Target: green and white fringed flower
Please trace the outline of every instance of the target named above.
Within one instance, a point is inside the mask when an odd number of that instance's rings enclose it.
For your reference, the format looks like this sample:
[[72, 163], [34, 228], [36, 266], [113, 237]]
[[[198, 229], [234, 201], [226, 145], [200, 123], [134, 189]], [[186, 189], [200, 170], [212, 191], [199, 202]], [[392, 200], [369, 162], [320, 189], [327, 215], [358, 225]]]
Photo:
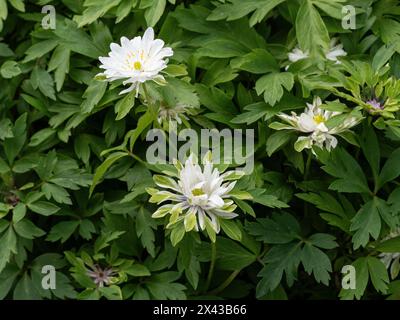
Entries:
[[188, 120], [187, 114], [191, 114], [192, 113], [194, 108], [191, 106], [187, 106], [183, 104], [179, 104], [179, 103], [173, 106], [169, 106], [165, 104], [161, 103], [160, 106], [157, 117], [157, 120], [159, 124], [165, 123], [169, 123], [171, 121], [176, 121], [178, 124], [182, 124], [182, 121]]
[[[160, 207], [152, 216], [154, 218], [162, 218], [169, 214], [170, 216], [167, 228], [171, 228], [173, 233], [179, 233], [178, 240], [173, 242], [177, 243], [183, 236], [185, 232], [205, 230], [211, 239], [215, 241], [215, 235], [220, 232], [221, 224], [222, 220], [233, 219], [238, 215], [234, 212], [237, 207], [232, 198], [233, 194], [236, 198], [243, 200], [252, 198], [247, 192], [232, 192], [237, 180], [243, 176], [245, 172], [238, 170], [232, 170], [224, 173], [219, 171], [212, 162], [212, 156], [210, 151], [204, 157], [202, 166], [201, 167], [195, 155], [191, 154], [183, 164], [175, 160], [176, 175], [172, 173], [168, 172], [169, 176], [157, 175], [153, 177], [156, 184], [161, 190], [152, 188], [146, 189], [151, 196], [150, 202], [159, 204], [169, 202]], [[174, 175], [177, 180], [173, 179]]]
[[[283, 113], [276, 115], [288, 124], [277, 123], [273, 123], [269, 126], [276, 130], [292, 130], [307, 134], [309, 135], [299, 137], [295, 144], [296, 151], [300, 152], [305, 149], [311, 149], [314, 145], [320, 148], [326, 148], [329, 152], [336, 147], [338, 143], [337, 139], [334, 135], [342, 134], [359, 123], [362, 118], [358, 118], [350, 115], [347, 116], [340, 112], [332, 111], [328, 111], [321, 108], [322, 102], [319, 97], [315, 97], [312, 105], [307, 103], [307, 106], [303, 113], [299, 116], [294, 112], [290, 115]], [[330, 122], [333, 118], [341, 116], [340, 122]]]

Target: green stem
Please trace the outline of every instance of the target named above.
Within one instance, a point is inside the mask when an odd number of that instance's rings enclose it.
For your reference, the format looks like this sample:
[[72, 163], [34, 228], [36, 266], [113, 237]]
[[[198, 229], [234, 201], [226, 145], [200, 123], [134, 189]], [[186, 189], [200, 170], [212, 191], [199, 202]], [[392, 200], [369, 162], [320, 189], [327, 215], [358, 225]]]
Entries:
[[[306, 163], [304, 174], [304, 181], [307, 181], [310, 171], [312, 157], [312, 153], [313, 152], [309, 151]], [[304, 216], [307, 218], [309, 213], [308, 210], [309, 207], [307, 202], [304, 202]]]
[[269, 250], [268, 245], [264, 244], [264, 248], [262, 252], [262, 253], [257, 256], [257, 260], [263, 267], [265, 264], [262, 260], [262, 259], [264, 256], [268, 251]]
[[214, 271], [216, 258], [216, 244], [215, 242], [211, 242], [211, 259], [208, 276], [206, 282], [205, 290], [203, 291], [207, 292], [210, 286]]
[[145, 100], [146, 100], [148, 105], [150, 105], [150, 100], [147, 88], [145, 83], [143, 83], [142, 86], [144, 94]]
[[305, 182], [308, 178], [311, 164], [312, 156], [312, 152], [309, 152], [308, 155], [305, 168], [304, 175], [304, 180]]
[[359, 105], [360, 105], [361, 102], [357, 99], [353, 97], [352, 96], [341, 92], [335, 88], [334, 88], [329, 91], [333, 92], [336, 95], [341, 97], [347, 100], [355, 103]]
[[215, 289], [209, 292], [209, 295], [216, 295], [223, 291], [224, 289], [228, 287], [240, 272], [242, 270], [234, 270], [230, 275], [222, 284]]
[[145, 163], [141, 158], [137, 156], [132, 152], [128, 150], [127, 149], [128, 154], [134, 159], [142, 164], [146, 164]]

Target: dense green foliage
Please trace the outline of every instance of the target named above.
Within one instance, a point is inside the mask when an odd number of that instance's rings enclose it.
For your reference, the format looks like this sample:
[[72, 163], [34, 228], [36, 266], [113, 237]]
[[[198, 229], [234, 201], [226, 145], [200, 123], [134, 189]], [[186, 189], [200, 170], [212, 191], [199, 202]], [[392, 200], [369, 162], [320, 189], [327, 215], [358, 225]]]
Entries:
[[[393, 234], [400, 226], [400, 3], [395, 0], [75, 0], [0, 0], [0, 299], [194, 299], [198, 298], [319, 299], [365, 299], [400, 298], [399, 268], [400, 233]], [[162, 104], [186, 106], [181, 128], [255, 129], [254, 170], [238, 180], [232, 195], [238, 216], [232, 220], [221, 220], [221, 231], [217, 234], [207, 226], [205, 231], [193, 231], [195, 219], [171, 229], [162, 211], [157, 220], [151, 215], [159, 208], [156, 186], [174, 184], [161, 173], [171, 175], [172, 165], [157, 165], [146, 163], [146, 133], [152, 128], [168, 129], [168, 123], [157, 118]], [[121, 94], [122, 81], [106, 82], [101, 74], [99, 57], [108, 55], [111, 43], [143, 34], [147, 27], [153, 27], [158, 38], [175, 51], [164, 71], [165, 83], [146, 82], [147, 92]], [[300, 112], [318, 96], [322, 99], [321, 109], [338, 113], [325, 123], [338, 141], [329, 140], [331, 148], [310, 138], [299, 138], [305, 131], [295, 129], [276, 115]], [[57, 269], [56, 289], [47, 290], [42, 287], [43, 265], [52, 265]], [[342, 289], [342, 268], [346, 265], [355, 266], [356, 288]], [[56, 12], [56, 29], [42, 27], [42, 6], [53, 5]], [[103, 287], [97, 286], [87, 271], [112, 270], [112, 281]], [[341, 10], [346, 5], [355, 6], [354, 28], [343, 28], [342, 21], [347, 13]], [[327, 54], [335, 37], [347, 54], [332, 61]], [[287, 57], [295, 47], [301, 48], [306, 57], [295, 61]], [[395, 258], [387, 269], [381, 253]], [[355, 121], [346, 127], [341, 127], [350, 117]], [[316, 122], [327, 120], [317, 115]]]

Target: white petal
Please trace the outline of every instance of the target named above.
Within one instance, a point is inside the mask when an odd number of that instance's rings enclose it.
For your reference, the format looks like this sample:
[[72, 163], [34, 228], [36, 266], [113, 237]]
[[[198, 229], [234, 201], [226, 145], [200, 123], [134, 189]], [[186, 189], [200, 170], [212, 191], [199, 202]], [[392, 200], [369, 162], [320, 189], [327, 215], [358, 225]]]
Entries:
[[148, 27], [150, 28], [147, 28], [143, 36], [143, 39], [142, 39], [144, 43], [153, 41], [154, 39], [154, 31], [152, 27]]

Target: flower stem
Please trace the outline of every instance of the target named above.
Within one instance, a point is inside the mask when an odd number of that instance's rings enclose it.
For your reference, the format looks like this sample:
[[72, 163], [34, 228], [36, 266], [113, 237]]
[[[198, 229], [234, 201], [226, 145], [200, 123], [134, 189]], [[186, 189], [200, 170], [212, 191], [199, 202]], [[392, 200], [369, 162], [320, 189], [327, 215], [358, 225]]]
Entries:
[[352, 96], [345, 93], [340, 92], [340, 91], [335, 88], [332, 88], [330, 91], [334, 93], [336, 95], [341, 97], [358, 105], [362, 104], [360, 103], [362, 102]]
[[222, 284], [215, 289], [209, 292], [210, 295], [216, 295], [223, 291], [223, 290], [229, 286], [239, 273], [242, 270], [234, 270], [230, 275]]
[[142, 86], [144, 94], [144, 97], [148, 105], [149, 103], [150, 105], [150, 101], [148, 92], [147, 87], [145, 83], [143, 83]]
[[[311, 165], [312, 156], [312, 152], [310, 151], [308, 154], [308, 155], [304, 172], [304, 181], [307, 181], [308, 179], [309, 174]], [[304, 205], [304, 216], [307, 217], [308, 217], [309, 213], [308, 209], [309, 207], [308, 203], [305, 200]]]
[[132, 152], [128, 150], [127, 149], [128, 154], [134, 159], [137, 161], [142, 164], [145, 164], [145, 162], [139, 157]]
[[206, 282], [206, 283], [204, 291], [207, 292], [210, 286], [214, 271], [215, 266], [216, 254], [216, 244], [215, 242], [211, 242], [211, 259], [208, 276]]
[[311, 164], [312, 156], [312, 152], [309, 152], [308, 155], [305, 168], [304, 175], [304, 180], [305, 182], [308, 178]]

